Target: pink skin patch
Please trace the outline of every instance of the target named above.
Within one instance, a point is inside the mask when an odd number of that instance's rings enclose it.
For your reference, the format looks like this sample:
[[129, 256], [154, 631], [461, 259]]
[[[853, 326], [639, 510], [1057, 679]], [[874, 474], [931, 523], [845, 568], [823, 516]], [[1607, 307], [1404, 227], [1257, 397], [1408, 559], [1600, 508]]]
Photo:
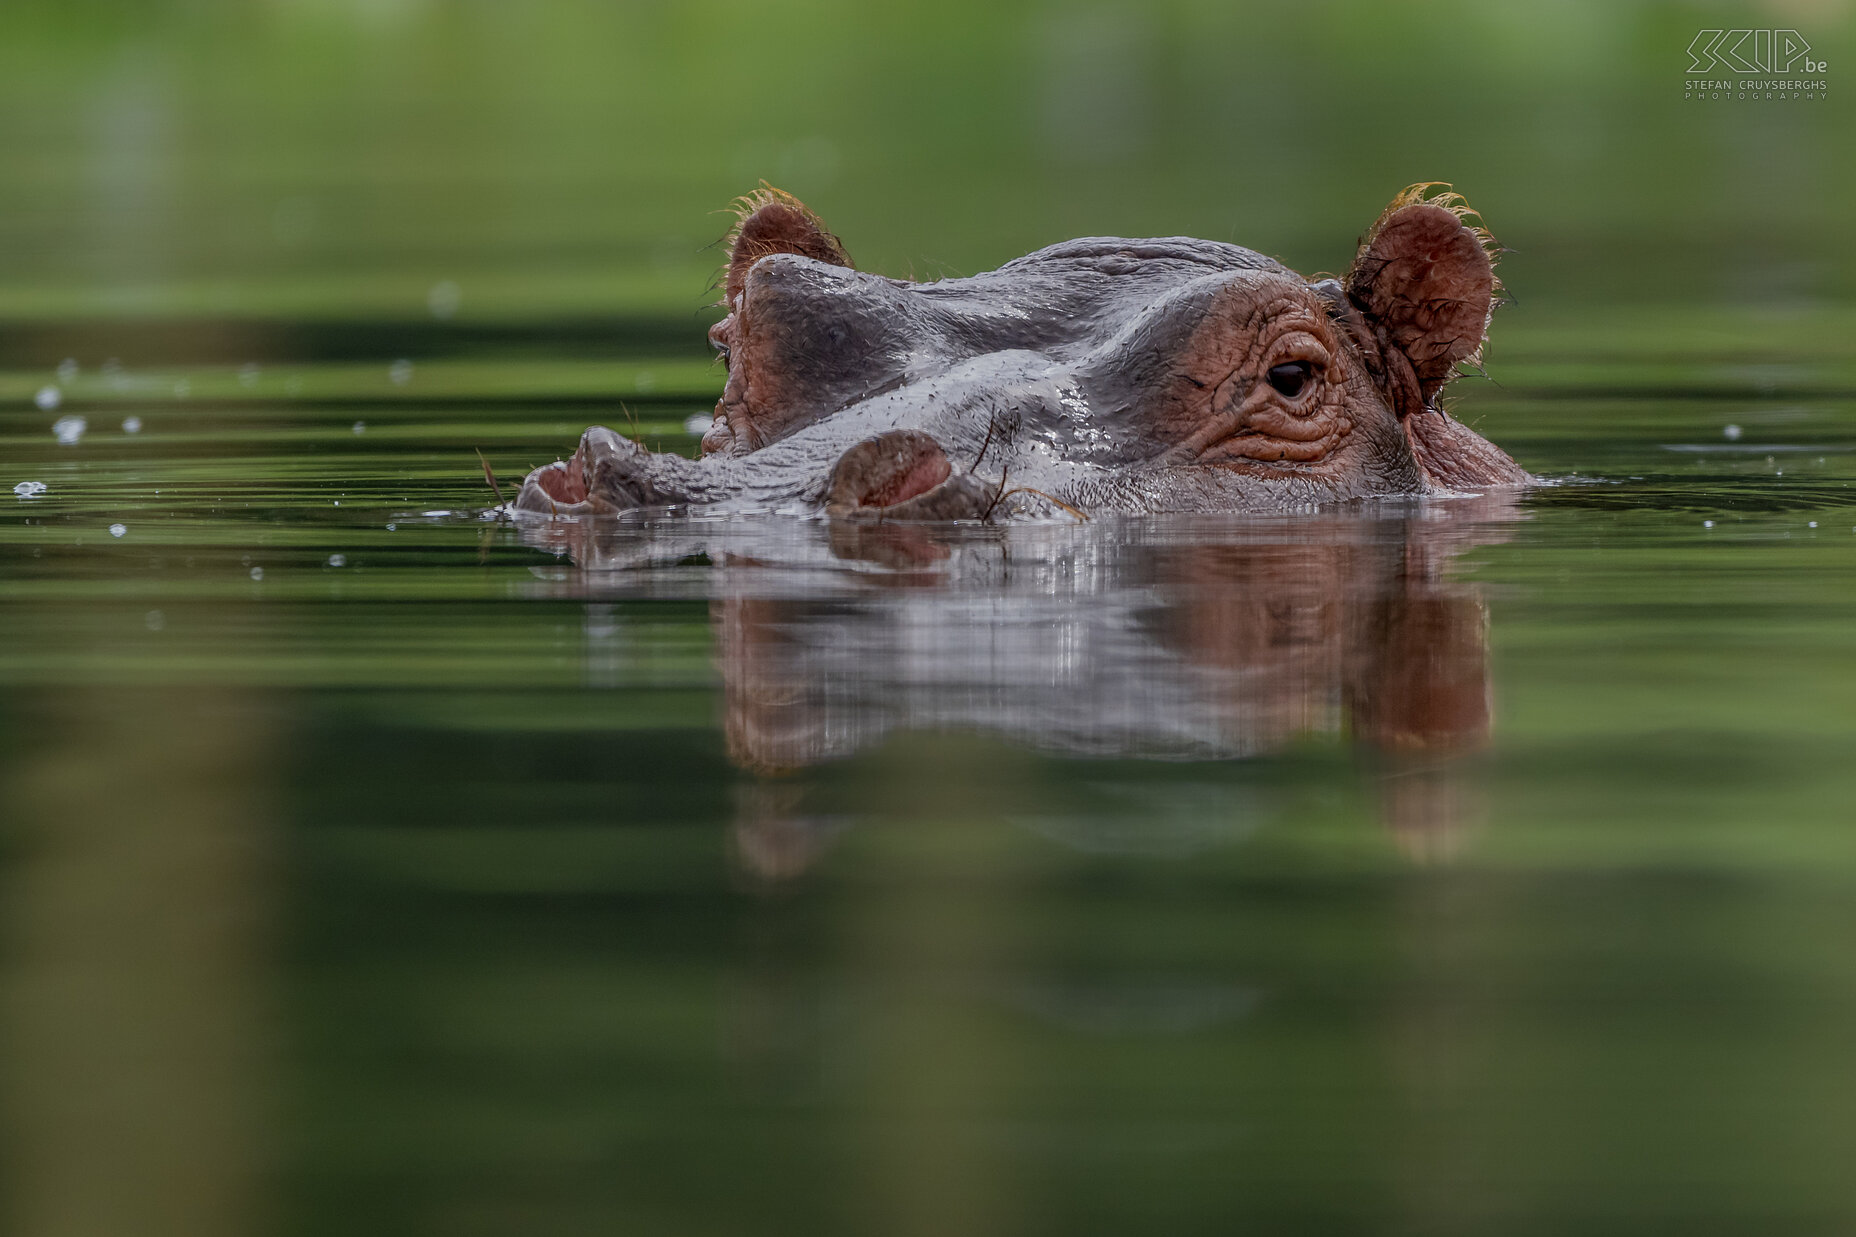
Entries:
[[552, 501], [565, 505], [578, 504], [587, 498], [587, 489], [578, 450], [573, 458], [566, 462], [558, 461], [539, 470], [534, 474], [534, 480]]
[[945, 454], [933, 439], [917, 431], [891, 431], [854, 446], [843, 455], [835, 468], [830, 489], [829, 506], [841, 509], [890, 508], [931, 491], [948, 480], [953, 471]]
[[932, 454], [923, 454], [908, 462], [904, 469], [888, 477], [880, 486], [864, 495], [861, 505], [876, 507], [893, 506], [925, 493], [944, 482], [951, 474], [951, 467], [945, 456], [936, 451]]

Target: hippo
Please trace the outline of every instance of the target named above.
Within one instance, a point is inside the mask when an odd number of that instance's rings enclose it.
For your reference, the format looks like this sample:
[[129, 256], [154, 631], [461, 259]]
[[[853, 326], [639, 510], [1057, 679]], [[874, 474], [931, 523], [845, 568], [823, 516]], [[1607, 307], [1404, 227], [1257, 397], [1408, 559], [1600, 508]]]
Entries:
[[1461, 367], [1478, 363], [1497, 290], [1493, 240], [1461, 197], [1432, 181], [1398, 193], [1366, 232], [1344, 277], [1307, 279], [1268, 257], [1232, 244], [1187, 238], [1084, 238], [1056, 244], [978, 275], [919, 283], [857, 271], [840, 241], [799, 199], [767, 185], [739, 201], [721, 288], [726, 315], [708, 334], [729, 372], [698, 458], [654, 452], [604, 426], [587, 429], [572, 457], [531, 471], [514, 504], [517, 512], [554, 518], [662, 508], [697, 513], [821, 514], [847, 520], [1000, 522], [1116, 514], [1300, 511], [1371, 498], [1522, 486], [1532, 479], [1510, 457], [1439, 407], [1439, 396]]

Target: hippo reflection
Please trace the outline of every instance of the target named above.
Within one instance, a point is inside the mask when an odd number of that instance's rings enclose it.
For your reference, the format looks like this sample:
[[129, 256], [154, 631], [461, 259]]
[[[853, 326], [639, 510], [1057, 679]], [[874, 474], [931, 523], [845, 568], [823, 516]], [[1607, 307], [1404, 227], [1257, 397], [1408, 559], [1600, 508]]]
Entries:
[[[524, 536], [589, 568], [554, 578], [546, 592], [591, 598], [665, 594], [664, 573], [623, 569], [707, 559], [679, 577], [710, 598], [728, 754], [760, 782], [744, 801], [744, 845], [779, 852], [770, 838], [814, 844], [830, 831], [791, 826], [805, 815], [792, 773], [869, 750], [896, 733], [977, 732], [1060, 757], [1217, 761], [1268, 754], [1310, 734], [1341, 734], [1380, 756], [1382, 806], [1389, 825], [1424, 847], [1451, 833], [1465, 808], [1447, 772], [1451, 760], [1485, 743], [1491, 720], [1485, 607], [1470, 589], [1447, 580], [1446, 563], [1463, 549], [1505, 538], [1511, 499], [1429, 500], [1387, 511], [1230, 520], [1178, 517], [994, 530], [925, 525], [666, 521], [646, 527], [597, 520], [528, 526]], [[1164, 804], [1145, 802], [1144, 818], [1164, 816]]]
[[1529, 478], [1507, 455], [1439, 409], [1437, 399], [1460, 366], [1479, 357], [1497, 285], [1487, 236], [1459, 199], [1421, 184], [1396, 197], [1368, 231], [1345, 278], [1309, 281], [1270, 259], [1234, 245], [1185, 238], [1076, 240], [1053, 246], [980, 275], [919, 284], [855, 271], [838, 240], [798, 201], [770, 187], [744, 200], [724, 284], [725, 318], [710, 331], [729, 373], [699, 460], [652, 452], [602, 426], [587, 430], [572, 458], [531, 472], [516, 503], [519, 510], [558, 517], [667, 506], [727, 511], [826, 512], [851, 519], [988, 521], [1070, 514], [1298, 510], [1362, 497], [1515, 486]]

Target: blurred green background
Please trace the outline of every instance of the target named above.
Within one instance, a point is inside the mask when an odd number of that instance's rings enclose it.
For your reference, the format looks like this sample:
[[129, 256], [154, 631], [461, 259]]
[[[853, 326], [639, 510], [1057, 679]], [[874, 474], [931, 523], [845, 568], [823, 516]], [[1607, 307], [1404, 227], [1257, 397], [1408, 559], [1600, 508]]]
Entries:
[[[1790, 0], [1754, 6], [1566, 0], [1546, 4], [1337, 0], [1285, 5], [1179, 1], [1128, 4], [595, 2], [591, 0], [173, 0], [169, 3], [11, 2], [0, 13], [0, 313], [15, 317], [173, 314], [414, 317], [453, 310], [463, 318], [684, 311], [701, 305], [727, 219], [713, 212], [763, 177], [805, 198], [843, 235], [860, 265], [894, 274], [968, 273], [1075, 234], [1189, 234], [1244, 243], [1307, 270], [1343, 267], [1353, 240], [1393, 192], [1418, 179], [1454, 181], [1512, 249], [1507, 280], [1517, 298], [1804, 304], [1853, 291], [1851, 97], [1837, 82], [1851, 46], [1850, 6], [1842, 0]], [[1830, 66], [1825, 100], [1685, 101], [1686, 47], [1702, 27], [1796, 28]]]

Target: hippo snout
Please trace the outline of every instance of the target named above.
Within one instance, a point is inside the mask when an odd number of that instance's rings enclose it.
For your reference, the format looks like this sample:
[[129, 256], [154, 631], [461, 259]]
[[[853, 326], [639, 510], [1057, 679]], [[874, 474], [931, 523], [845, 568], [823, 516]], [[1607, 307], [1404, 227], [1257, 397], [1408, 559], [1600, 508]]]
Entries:
[[607, 514], [632, 508], [673, 505], [682, 498], [665, 487], [658, 476], [660, 458], [637, 443], [602, 425], [588, 428], [571, 458], [534, 469], [527, 477], [515, 502], [516, 510], [554, 516]]
[[[754, 491], [768, 510], [787, 509], [793, 502], [816, 503], [822, 495], [825, 512], [833, 517], [903, 521], [979, 520], [987, 518], [1000, 503], [1003, 484], [956, 470], [936, 437], [917, 429], [894, 429], [856, 442], [833, 459], [798, 441], [780, 451], [796, 457], [786, 461], [762, 455], [743, 460], [694, 462], [676, 454], [654, 453], [605, 426], [588, 428], [571, 457], [534, 469], [526, 478], [514, 504], [517, 511], [549, 517], [606, 515], [634, 509], [701, 506], [707, 493], [691, 472], [727, 468], [726, 489]], [[812, 479], [794, 482], [786, 474], [809, 472]]]
[[860, 517], [893, 520], [953, 520], [985, 518], [999, 499], [1000, 487], [967, 473], [956, 474], [944, 451], [932, 436], [915, 429], [892, 430], [858, 443], [840, 457], [832, 471], [827, 490], [826, 513], [836, 517]]

